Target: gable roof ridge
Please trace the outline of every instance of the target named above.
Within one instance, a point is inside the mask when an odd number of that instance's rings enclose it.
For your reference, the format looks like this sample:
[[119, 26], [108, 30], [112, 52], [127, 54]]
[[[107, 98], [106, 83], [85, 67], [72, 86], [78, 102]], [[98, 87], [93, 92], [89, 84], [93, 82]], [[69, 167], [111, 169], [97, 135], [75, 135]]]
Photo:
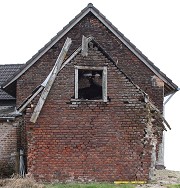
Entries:
[[55, 37], [54, 37], [29, 60], [27, 61], [26, 66], [19, 71], [18, 71], [16, 75], [7, 81], [3, 86], [4, 88], [6, 87], [17, 79], [29, 68], [45, 53], [59, 40], [75, 25], [86, 15], [90, 12], [92, 12], [107, 28], [125, 44], [141, 61], [149, 68], [161, 79], [170, 87], [171, 87], [174, 92], [177, 91], [178, 86], [172, 82], [172, 80], [168, 78], [165, 74], [160, 71], [160, 69], [155, 66], [139, 49], [116, 28], [98, 9], [94, 7], [92, 3], [89, 3], [85, 8], [60, 31], [59, 31]]

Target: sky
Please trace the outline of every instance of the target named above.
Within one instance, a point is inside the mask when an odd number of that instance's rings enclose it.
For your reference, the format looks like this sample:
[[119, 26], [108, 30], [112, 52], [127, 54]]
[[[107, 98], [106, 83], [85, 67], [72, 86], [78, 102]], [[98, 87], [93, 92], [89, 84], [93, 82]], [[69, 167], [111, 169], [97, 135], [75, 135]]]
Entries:
[[[178, 86], [180, 87], [180, 14], [180, 0], [110, 0], [68, 0], [64, 1], [58, 0], [0, 0], [0, 64], [20, 64], [25, 63], [66, 25], [85, 7], [91, 2], [109, 20], [139, 49]], [[165, 117], [171, 126], [172, 130], [165, 133], [165, 165], [167, 169], [180, 171], [180, 152], [179, 148], [180, 140], [179, 110], [180, 102], [180, 91], [178, 91], [165, 106]]]

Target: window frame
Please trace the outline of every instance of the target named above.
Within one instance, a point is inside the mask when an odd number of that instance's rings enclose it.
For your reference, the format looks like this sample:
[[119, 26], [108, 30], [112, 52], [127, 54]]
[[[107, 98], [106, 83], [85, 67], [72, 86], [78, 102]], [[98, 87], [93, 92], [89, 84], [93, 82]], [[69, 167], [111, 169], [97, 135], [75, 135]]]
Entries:
[[[102, 101], [103, 99], [103, 102], [107, 102], [107, 66], [100, 67], [84, 66], [75, 66], [75, 100], [83, 101], [83, 100], [78, 98], [78, 80], [79, 82], [78, 77], [78, 70], [101, 70], [102, 72], [102, 99], [94, 100], [91, 101]], [[92, 100], [87, 100], [87, 99], [84, 101], [90, 101]]]

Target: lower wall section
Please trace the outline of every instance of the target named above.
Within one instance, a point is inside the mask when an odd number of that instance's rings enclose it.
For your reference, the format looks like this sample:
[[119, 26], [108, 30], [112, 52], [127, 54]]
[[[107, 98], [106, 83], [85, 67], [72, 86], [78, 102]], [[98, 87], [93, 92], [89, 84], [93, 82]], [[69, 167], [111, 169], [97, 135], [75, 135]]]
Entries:
[[[152, 162], [152, 154], [151, 131], [147, 124], [147, 119], [143, 113], [141, 113], [141, 117], [135, 115], [133, 121], [127, 118], [123, 118], [124, 116], [128, 117], [133, 110], [125, 114], [120, 113], [116, 116], [117, 111], [108, 116], [109, 110], [107, 105], [98, 104], [104, 109], [104, 113], [99, 112], [96, 105], [89, 107], [93, 108], [88, 110], [89, 106], [82, 108], [84, 112], [76, 114], [78, 110], [83, 104], [82, 104], [77, 107], [75, 112], [74, 108], [64, 122], [62, 117], [48, 120], [44, 118], [40, 119], [38, 123], [34, 125], [28, 122], [29, 117], [27, 117], [26, 125], [27, 137], [27, 161], [28, 173], [34, 176], [35, 180], [46, 182], [69, 182], [73, 181], [88, 182], [92, 181], [105, 182], [103, 181], [112, 182], [119, 180], [128, 181], [147, 181], [149, 178], [149, 172]], [[65, 111], [66, 115], [67, 117], [67, 111]]]
[[[116, 137], [110, 139], [92, 140], [86, 138], [86, 143], [79, 139], [70, 141], [67, 137], [67, 142], [71, 142], [71, 144], [65, 144], [65, 142], [63, 147], [60, 140], [56, 139], [56, 136], [61, 136], [58, 134], [54, 135], [54, 139], [41, 141], [36, 141], [36, 148], [30, 146], [29, 151], [28, 166], [29, 164], [29, 173], [33, 175], [36, 180], [40, 181], [57, 182], [57, 181], [64, 182], [78, 181], [83, 182], [87, 182], [96, 181], [101, 182], [105, 181], [112, 182], [119, 180], [130, 181], [140, 180], [138, 181], [148, 180], [149, 176], [149, 169], [151, 162], [151, 150], [150, 147], [148, 152], [147, 148], [140, 148], [143, 146], [138, 146], [135, 142], [131, 144], [120, 141], [122, 145], [120, 147], [120, 143], [114, 143], [117, 142]], [[142, 149], [147, 150], [142, 154]], [[45, 134], [49, 135], [45, 130]]]
[[1, 120], [0, 125], [0, 176], [8, 176], [15, 172], [15, 161], [19, 143], [19, 136], [18, 138], [19, 132], [19, 120], [15, 120], [17, 121], [3, 122]]

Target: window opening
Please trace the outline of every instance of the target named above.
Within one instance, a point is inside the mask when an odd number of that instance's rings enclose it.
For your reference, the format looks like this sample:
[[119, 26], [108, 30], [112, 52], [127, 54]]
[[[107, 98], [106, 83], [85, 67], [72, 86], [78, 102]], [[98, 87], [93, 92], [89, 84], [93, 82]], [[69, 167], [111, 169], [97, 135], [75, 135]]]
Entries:
[[83, 67], [77, 66], [75, 70], [75, 99], [86, 100], [100, 100], [107, 101], [107, 78], [107, 67]]
[[79, 70], [78, 73], [78, 98], [81, 99], [96, 100], [103, 99], [102, 94], [102, 70]]

